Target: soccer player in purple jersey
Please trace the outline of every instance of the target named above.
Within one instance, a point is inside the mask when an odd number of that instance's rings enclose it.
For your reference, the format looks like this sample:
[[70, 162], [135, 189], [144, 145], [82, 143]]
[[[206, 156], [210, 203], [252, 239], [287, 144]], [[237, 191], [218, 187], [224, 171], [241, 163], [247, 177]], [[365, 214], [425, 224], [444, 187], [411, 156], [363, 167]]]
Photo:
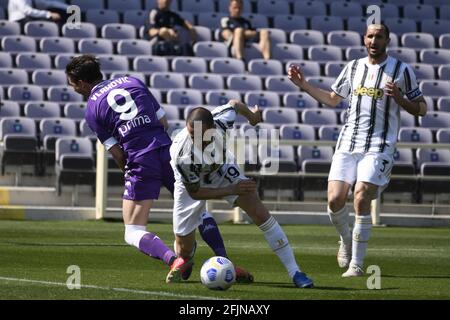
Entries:
[[[94, 56], [84, 55], [73, 58], [66, 68], [69, 85], [73, 87], [76, 92], [88, 99], [85, 118], [89, 126], [96, 134], [99, 140], [111, 154], [119, 167], [124, 171], [125, 187], [123, 198], [123, 218], [125, 226], [125, 241], [129, 244], [135, 246], [143, 253], [160, 260], [170, 266], [178, 260], [175, 253], [167, 247], [159, 237], [147, 231], [146, 227], [153, 200], [158, 199], [162, 184], [173, 194], [174, 188], [174, 174], [170, 164], [170, 152], [171, 140], [166, 131], [168, 125], [164, 111], [145, 85], [140, 80], [126, 76], [103, 81], [98, 60]], [[203, 223], [198, 227], [203, 239], [212, 248], [216, 255], [227, 256], [223, 241], [216, 223], [212, 216], [205, 212], [203, 216]], [[251, 275], [240, 267], [238, 271], [240, 283], [253, 280]], [[187, 279], [192, 269], [187, 269], [183, 274], [183, 279]]]

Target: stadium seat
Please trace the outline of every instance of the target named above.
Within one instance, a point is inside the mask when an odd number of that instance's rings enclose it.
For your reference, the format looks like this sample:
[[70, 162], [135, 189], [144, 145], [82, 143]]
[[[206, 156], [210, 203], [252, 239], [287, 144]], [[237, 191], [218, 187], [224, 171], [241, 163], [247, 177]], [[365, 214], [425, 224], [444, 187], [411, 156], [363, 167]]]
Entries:
[[119, 12], [115, 10], [105, 10], [93, 9], [89, 9], [87, 10], [86, 11], [86, 22], [88, 22], [92, 23], [98, 27], [99, 28], [100, 28], [105, 25], [111, 23], [118, 23], [120, 22], [119, 17]]
[[440, 97], [437, 102], [437, 107], [438, 111], [443, 111], [450, 112], [450, 96], [446, 96], [448, 97]]
[[97, 138], [95, 134], [90, 128], [88, 124], [85, 119], [82, 119], [79, 124], [79, 128], [80, 136], [89, 138], [93, 143], [93, 144], [96, 142]]
[[37, 164], [38, 141], [36, 135], [36, 127], [35, 122], [31, 119], [20, 117], [9, 117], [0, 119], [0, 139], [3, 143], [0, 147], [0, 156], [1, 174], [4, 175], [6, 165], [11, 165], [15, 166], [19, 165], [34, 165], [36, 170]]
[[286, 33], [284, 30], [275, 28], [267, 28], [264, 30], [267, 30], [269, 34], [269, 37], [271, 44], [283, 43], [287, 43], [288, 42], [287, 40], [288, 38]]
[[68, 86], [64, 86], [58, 85], [60, 86], [50, 86], [47, 91], [47, 94], [49, 101], [62, 103], [73, 102], [79, 102], [83, 101], [83, 97], [79, 94], [74, 91], [72, 87]]
[[273, 124], [265, 123], [260, 123], [255, 126], [253, 126], [248, 123], [245, 123], [240, 126], [239, 131], [240, 136], [243, 137], [256, 138], [260, 138], [260, 140], [269, 139], [273, 137], [275, 138], [274, 135], [278, 138], [279, 138], [279, 133], [278, 131]]
[[194, 26], [197, 36], [197, 41], [211, 41], [213, 40], [212, 37], [211, 29], [204, 26]]
[[25, 53], [21, 53], [17, 54], [16, 59], [16, 64], [18, 68], [23, 69], [31, 70], [40, 69], [50, 69], [51, 67], [51, 59], [49, 55], [44, 53], [37, 53], [33, 52], [31, 53], [23, 52]]
[[425, 4], [436, 5], [434, 6], [440, 5], [438, 6], [443, 5], [444, 5], [448, 3], [447, 0], [423, 0], [423, 3]]
[[302, 30], [307, 29], [307, 22], [306, 18], [302, 16], [292, 15], [275, 15], [273, 18], [273, 27], [276, 28], [284, 30], [287, 32], [290, 32], [296, 30]]
[[310, 1], [312, 0], [306, 1], [304, 0], [300, 1], [296, 0], [298, 1], [293, 1], [293, 11], [295, 15], [307, 17], [319, 16], [323, 16], [327, 14], [327, 9], [325, 3], [318, 1]]
[[280, 138], [283, 140], [308, 140], [312, 141], [315, 140], [315, 131], [314, 127], [306, 124], [284, 124], [280, 126]]
[[435, 79], [435, 71], [432, 65], [424, 63], [411, 63], [410, 65], [413, 70], [417, 80], [419, 81], [424, 80], [431, 80]]
[[[362, 4], [351, 2], [352, 3], [346, 2], [332, 2], [330, 5], [330, 14], [331, 16], [340, 17], [346, 18], [354, 16], [363, 16]], [[337, 30], [345, 30], [342, 28], [340, 29], [334, 29]]]
[[283, 73], [283, 66], [281, 62], [277, 60], [276, 60], [253, 59], [248, 64], [248, 69], [250, 74], [263, 76], [272, 75], [282, 75]]
[[311, 29], [321, 31], [325, 33], [326, 33], [337, 30], [344, 30], [344, 23], [343, 18], [335, 16], [315, 16], [310, 19], [311, 27]]
[[354, 46], [358, 46], [362, 45], [362, 41], [361, 36], [360, 34], [354, 31], [332, 31], [327, 34], [327, 41], [329, 45], [332, 45], [344, 48], [347, 47]]
[[97, 57], [101, 65], [103, 73], [104, 72], [125, 71], [129, 71], [128, 61], [127, 57], [122, 56], [118, 55], [99, 54]]
[[298, 65], [301, 69], [305, 76], [320, 76], [321, 72], [320, 65], [320, 63], [314, 61], [304, 60], [288, 60], [290, 61], [286, 61], [285, 68], [285, 73], [287, 73], [291, 65]]
[[[393, 157], [394, 159], [394, 164], [391, 173], [397, 177], [392, 177], [390, 182], [388, 186], [384, 192], [388, 193], [395, 192], [399, 192], [408, 193], [412, 195], [411, 199], [415, 199], [417, 202], [418, 182], [409, 178], [408, 176], [416, 175], [416, 171], [413, 158], [413, 153], [411, 149], [407, 148], [397, 148], [394, 153]], [[405, 178], [400, 177], [404, 174]]]
[[439, 13], [440, 11], [440, 19], [449, 20], [450, 20], [450, 5], [446, 4], [447, 5], [441, 5], [440, 8]]
[[247, 105], [252, 106], [257, 105], [261, 108], [270, 107], [276, 107], [280, 106], [280, 98], [278, 94], [274, 92], [266, 91], [251, 91], [244, 94], [244, 101]]
[[260, 172], [262, 175], [269, 174], [271, 178], [269, 179], [262, 179], [261, 184], [262, 197], [265, 190], [272, 189], [278, 190], [283, 189], [294, 190], [294, 197], [297, 197], [298, 182], [298, 178], [296, 175], [289, 177], [273, 176], [274, 173], [280, 173], [287, 172], [294, 173], [297, 171], [297, 167], [294, 156], [293, 146], [283, 145], [273, 147], [266, 145], [258, 145], [258, 156], [261, 161], [261, 167]]
[[340, 48], [336, 46], [324, 45], [313, 45], [315, 46], [310, 46], [308, 50], [308, 56], [310, 60], [321, 62], [337, 61], [341, 61], [343, 58], [342, 52], [341, 48]]
[[[290, 33], [290, 41], [291, 43], [306, 47], [312, 45], [321, 45], [325, 43], [325, 39], [324, 35], [321, 31], [315, 30], [295, 30]], [[297, 58], [295, 59], [299, 59], [301, 58]]]
[[273, 124], [279, 126], [283, 124], [298, 124], [298, 114], [297, 109], [291, 108], [270, 108], [270, 107], [263, 110], [262, 114], [264, 122]]
[[70, 39], [62, 37], [46, 37], [42, 39], [41, 39], [39, 43], [40, 52], [52, 54], [67, 53], [74, 53], [75, 51], [75, 43], [73, 39]]
[[436, 130], [436, 129], [445, 128], [449, 128], [450, 126], [450, 113], [446, 112], [434, 111], [429, 111], [425, 116], [421, 117], [419, 117], [419, 125], [424, 128], [428, 128]]
[[199, 41], [194, 44], [193, 48], [195, 56], [199, 57], [208, 58], [224, 57], [228, 57], [228, 50], [227, 46], [223, 43], [222, 42], [210, 41]]
[[210, 68], [212, 73], [217, 74], [241, 74], [245, 73], [245, 65], [243, 61], [238, 59], [230, 58], [215, 58], [210, 61]]
[[450, 20], [434, 19], [421, 19], [421, 28], [422, 32], [433, 34], [436, 38], [443, 34], [449, 33], [450, 27]]
[[82, 0], [70, 0], [70, 4], [79, 6], [84, 11], [90, 9], [105, 9], [104, 2], [102, 1]]
[[434, 65], [450, 64], [450, 50], [448, 49], [425, 49], [420, 51], [420, 58], [422, 63], [426, 63]]
[[273, 59], [278, 60], [285, 61], [297, 59], [303, 59], [303, 48], [300, 46], [296, 44], [279, 43], [272, 46], [272, 55]]
[[422, 33], [413, 32], [409, 33], [406, 33], [401, 36], [401, 42], [403, 47], [405, 47], [415, 49], [425, 49], [434, 48], [435, 46], [435, 39], [433, 35], [428, 33]]
[[334, 84], [334, 83], [336, 79], [333, 77], [324, 77], [318, 76], [320, 77], [307, 77], [308, 82], [309, 82], [313, 85], [323, 89], [326, 90], [331, 90], [331, 85]]
[[150, 77], [150, 87], [161, 89], [176, 89], [185, 88], [186, 82], [184, 75], [178, 73], [160, 72], [153, 72]]
[[361, 34], [364, 34], [367, 28], [367, 18], [365, 17], [349, 17], [347, 20], [347, 26], [348, 26], [347, 30], [357, 32]]
[[148, 17], [148, 11], [144, 10], [138, 10], [140, 9], [132, 10], [131, 9], [123, 12], [123, 23], [132, 25], [137, 28], [144, 26]]
[[400, 142], [426, 143], [431, 143], [433, 142], [433, 138], [431, 130], [427, 128], [411, 127], [402, 127], [399, 131], [398, 138]]
[[232, 99], [241, 100], [241, 95], [238, 91], [232, 90], [208, 90], [205, 97], [206, 103], [206, 104], [211, 105], [217, 106], [226, 104], [228, 101]]
[[59, 30], [58, 26], [55, 22], [45, 21], [29, 21], [31, 22], [27, 22], [24, 26], [24, 34], [27, 36], [38, 38], [49, 37], [59, 37]]
[[322, 125], [321, 127], [320, 125], [318, 132], [319, 140], [333, 141], [337, 141], [339, 137], [339, 136], [342, 126], [336, 125]]
[[301, 119], [302, 117], [302, 123], [312, 125], [316, 127], [320, 127], [322, 125], [336, 125], [337, 123], [337, 116], [335, 111], [334, 110], [326, 109], [307, 109], [302, 112]]
[[207, 64], [205, 59], [193, 57], [175, 57], [172, 61], [171, 65], [172, 69], [172, 71], [180, 73], [206, 73], [207, 71]]
[[16, 35], [17, 36], [21, 34], [20, 25], [18, 22], [16, 22], [5, 20], [0, 20], [0, 37], [7, 36], [12, 36]]
[[35, 52], [37, 47], [35, 39], [31, 37], [27, 36], [17, 36], [13, 35], [15, 36], [6, 36], [2, 37], [1, 42], [2, 51], [14, 53], [29, 52]]
[[340, 74], [346, 65], [346, 62], [327, 62], [325, 65], [325, 76], [328, 77], [337, 78]]
[[446, 33], [448, 34], [444, 34], [439, 37], [439, 47], [442, 49], [450, 49], [450, 33]]
[[101, 37], [107, 39], [115, 40], [134, 39], [136, 38], [136, 29], [134, 25], [122, 23], [108, 23], [110, 24], [106, 24], [101, 27]]
[[358, 46], [356, 47], [350, 47], [345, 50], [345, 55], [347, 59], [347, 60], [351, 60], [363, 58], [367, 56], [367, 49], [363, 46]]
[[300, 180], [301, 190], [326, 190], [327, 186], [328, 175], [331, 165], [331, 161], [333, 153], [332, 147], [303, 146], [299, 146], [297, 150], [298, 160], [298, 166], [300, 170], [300, 173], [307, 174], [311, 173], [318, 174], [323, 174], [323, 177], [318, 177], [303, 175]]
[[210, 29], [211, 30], [218, 30], [221, 26], [221, 22], [223, 18], [227, 17], [227, 14], [223, 13], [215, 12], [201, 12], [203, 13], [198, 13], [197, 18], [198, 16], [198, 21], [197, 25], [205, 27]]
[[[413, 32], [417, 32], [417, 24], [415, 20], [414, 19], [404, 18], [386, 18], [385, 21], [386, 25], [388, 25], [391, 31], [396, 34], [401, 35], [405, 33]], [[426, 32], [428, 31], [424, 31], [422, 28], [422, 32]]]
[[153, 88], [148, 88], [149, 90], [156, 100], [157, 101], [161, 103], [165, 102], [164, 100], [163, 102], [161, 90]]
[[78, 54], [72, 53], [64, 53], [62, 54], [57, 54], [54, 58], [54, 62], [56, 69], [65, 69], [66, 65]]
[[241, 91], [258, 90], [262, 90], [262, 81], [260, 77], [259, 76], [251, 75], [242, 75], [236, 74], [238, 75], [232, 75], [228, 76], [226, 83], [227, 83], [227, 87], [232, 90]]
[[417, 55], [415, 50], [410, 48], [391, 47], [387, 49], [387, 53], [391, 56], [406, 63], [416, 63], [417, 61]]
[[210, 90], [219, 90], [224, 89], [224, 79], [221, 75], [209, 73], [202, 74], [193, 74], [188, 77], [188, 86], [191, 88], [203, 91]]
[[[385, 18], [396, 18], [400, 17], [399, 12], [399, 8], [396, 4], [392, 3], [377, 3], [377, 6], [379, 6], [381, 10], [381, 16]], [[369, 0], [370, 4], [374, 2], [371, 0]]]
[[285, 1], [265, 0], [260, 0], [257, 4], [257, 13], [262, 14], [266, 16], [272, 17], [274, 15], [279, 14], [283, 14], [287, 15], [291, 13], [290, 12], [289, 2]]
[[0, 50], [0, 68], [11, 68], [13, 65], [13, 61], [12, 56], [10, 53], [6, 52], [1, 52]]
[[299, 88], [294, 84], [285, 76], [268, 76], [265, 81], [265, 85], [267, 90], [271, 91], [280, 92], [298, 92]]
[[61, 109], [58, 103], [54, 102], [44, 101], [40, 100], [31, 101], [26, 103], [24, 107], [24, 112], [26, 117], [31, 118], [37, 121], [39, 121], [44, 118], [52, 118], [56, 117], [57, 118], [61, 117]]
[[[244, 45], [244, 57], [245, 61], [249, 61], [255, 59], [259, 59], [263, 58], [263, 56], [258, 43], [252, 42], [246, 42]], [[235, 50], [233, 46], [231, 49], [232, 54], [234, 54]]]
[[106, 8], [109, 9], [117, 10], [118, 11], [137, 10], [141, 9], [141, 1], [139, 0], [107, 0], [107, 4]]
[[124, 39], [126, 40], [122, 40], [118, 41], [117, 46], [117, 50], [119, 55], [124, 55], [130, 58], [131, 58], [142, 55], [151, 55], [152, 53], [152, 43], [146, 40], [132, 39]]
[[388, 0], [388, 2], [394, 4], [404, 6], [402, 5], [413, 4], [419, 4], [421, 0]]
[[15, 101], [3, 100], [3, 98], [0, 102], [0, 120], [1, 118], [10, 117], [19, 117], [20, 115], [20, 111], [21, 111], [19, 103]]
[[189, 11], [194, 13], [207, 12], [214, 12], [215, 10], [215, 5], [213, 1], [205, 0], [184, 0], [181, 2], [181, 6], [182, 4], [181, 10], [185, 11]]
[[169, 63], [167, 57], [162, 57], [154, 56], [145, 55], [141, 56], [134, 57], [133, 64], [133, 70], [137, 72], [141, 72], [145, 74], [150, 74], [154, 72], [165, 72], [169, 71]]
[[43, 118], [40, 122], [39, 126], [40, 130], [40, 137], [43, 143], [44, 166], [54, 165], [55, 157], [55, 144], [57, 139], [63, 136], [76, 136], [77, 130], [75, 121], [71, 119], [63, 118]]
[[450, 80], [450, 64], [446, 64], [448, 65], [441, 65], [438, 69], [438, 75], [440, 80]]
[[[167, 91], [167, 100], [168, 104], [177, 105], [201, 105], [203, 102], [203, 98], [201, 92], [197, 90], [193, 89], [172, 89]], [[176, 120], [178, 119], [173, 119]]]
[[[248, 19], [251, 23], [252, 27], [257, 29], [262, 28], [268, 28], [269, 26], [268, 21], [268, 17], [265, 15], [263, 14], [254, 13], [250, 14], [244, 14], [244, 18]], [[273, 27], [277, 28], [276, 26]]]
[[424, 80], [420, 83], [419, 87], [422, 92], [425, 96], [436, 96], [434, 97], [450, 96], [450, 84], [448, 81], [442, 80]]
[[9, 86], [7, 85], [22, 84], [27, 84], [28, 82], [28, 75], [26, 71], [22, 69], [8, 68], [0, 68], [0, 85]]
[[435, 7], [431, 5], [421, 4], [422, 5], [416, 4], [407, 4], [403, 6], [403, 10], [404, 16], [409, 18], [410, 19], [422, 20], [425, 19], [436, 19], [436, 12]]
[[319, 107], [319, 103], [313, 98], [308, 94], [304, 93], [296, 92], [288, 92], [283, 95], [283, 102], [284, 106], [292, 108], [298, 108], [302, 109], [307, 108], [317, 108]]
[[39, 101], [44, 100], [44, 94], [43, 90], [40, 86], [36, 85], [30, 85], [13, 85], [9, 86], [8, 90], [8, 96], [9, 100], [22, 102], [23, 103], [29, 101]]
[[113, 43], [111, 40], [107, 39], [88, 38], [86, 39], [81, 39], [78, 43], [78, 49], [81, 54], [113, 54]]
[[86, 110], [86, 103], [75, 103], [69, 102], [64, 105], [63, 112], [64, 117], [75, 120], [80, 120], [84, 119]]
[[70, 137], [56, 139], [55, 156], [55, 166], [57, 193], [60, 196], [63, 185], [88, 185], [93, 186], [95, 182], [95, 175], [92, 143], [88, 138]]
[[165, 114], [166, 117], [168, 121], [180, 120], [180, 110], [182, 110], [179, 105], [167, 104], [161, 104], [161, 108], [164, 110]]
[[400, 111], [400, 118], [401, 124], [400, 122], [401, 127], [415, 127], [415, 121], [416, 123], [415, 116], [405, 111]]
[[434, 149], [420, 148], [416, 150], [417, 163], [420, 173], [423, 177], [421, 183], [421, 189], [423, 193], [445, 193], [450, 191], [450, 181], [444, 181], [434, 180], [432, 176], [445, 177], [450, 176], [450, 150], [446, 149]]
[[166, 132], [171, 138], [173, 140], [177, 133], [183, 129], [186, 126], [185, 121], [181, 120], [168, 120], [169, 127]]
[[97, 29], [95, 24], [88, 22], [80, 22], [79, 24], [79, 28], [72, 28], [70, 24], [64, 24], [62, 28], [62, 36], [74, 39], [97, 38]]
[[450, 129], [448, 128], [440, 128], [436, 133], [436, 137], [437, 143], [450, 143]]

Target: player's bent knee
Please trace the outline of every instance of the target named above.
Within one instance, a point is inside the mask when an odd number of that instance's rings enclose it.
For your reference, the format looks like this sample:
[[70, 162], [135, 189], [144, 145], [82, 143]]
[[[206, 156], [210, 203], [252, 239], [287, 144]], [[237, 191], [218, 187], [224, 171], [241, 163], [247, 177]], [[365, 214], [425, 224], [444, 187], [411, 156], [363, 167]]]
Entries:
[[337, 196], [333, 196], [329, 197], [328, 204], [328, 206], [332, 212], [336, 212], [340, 210], [345, 206], [346, 202], [346, 201], [345, 197], [340, 197], [338, 194]]

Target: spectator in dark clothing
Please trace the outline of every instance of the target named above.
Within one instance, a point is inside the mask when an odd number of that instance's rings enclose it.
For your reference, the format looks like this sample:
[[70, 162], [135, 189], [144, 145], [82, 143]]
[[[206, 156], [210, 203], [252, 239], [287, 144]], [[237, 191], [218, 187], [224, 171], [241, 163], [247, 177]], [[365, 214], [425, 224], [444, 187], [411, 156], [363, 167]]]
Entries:
[[271, 59], [271, 50], [268, 30], [260, 30], [259, 32], [253, 28], [251, 22], [241, 16], [243, 8], [243, 0], [230, 0], [229, 9], [229, 17], [224, 17], [221, 21], [221, 37], [233, 48], [232, 53], [235, 58], [240, 59], [244, 59], [244, 45], [246, 41], [255, 41], [259, 42], [259, 48], [265, 60]]

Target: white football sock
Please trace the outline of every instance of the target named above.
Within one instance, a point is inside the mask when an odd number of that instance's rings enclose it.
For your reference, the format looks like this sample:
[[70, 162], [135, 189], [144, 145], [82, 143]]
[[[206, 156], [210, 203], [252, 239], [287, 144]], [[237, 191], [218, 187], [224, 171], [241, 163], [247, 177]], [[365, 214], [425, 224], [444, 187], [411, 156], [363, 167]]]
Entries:
[[371, 215], [370, 214], [366, 215], [359, 215], [355, 217], [355, 223], [353, 231], [353, 241], [352, 246], [353, 244], [352, 259], [349, 265], [356, 265], [362, 268], [370, 235], [372, 227], [372, 222]]
[[297, 271], [301, 271], [295, 260], [294, 254], [292, 249], [284, 232], [276, 220], [271, 216], [268, 220], [259, 226], [259, 227], [264, 234], [266, 240], [271, 248], [277, 255], [287, 270], [290, 277], [292, 278]]
[[350, 244], [352, 235], [351, 234], [349, 224], [349, 211], [346, 205], [343, 208], [336, 212], [332, 212], [330, 208], [328, 206], [327, 210], [330, 220], [340, 235], [341, 239], [344, 243], [344, 244], [348, 245]]

